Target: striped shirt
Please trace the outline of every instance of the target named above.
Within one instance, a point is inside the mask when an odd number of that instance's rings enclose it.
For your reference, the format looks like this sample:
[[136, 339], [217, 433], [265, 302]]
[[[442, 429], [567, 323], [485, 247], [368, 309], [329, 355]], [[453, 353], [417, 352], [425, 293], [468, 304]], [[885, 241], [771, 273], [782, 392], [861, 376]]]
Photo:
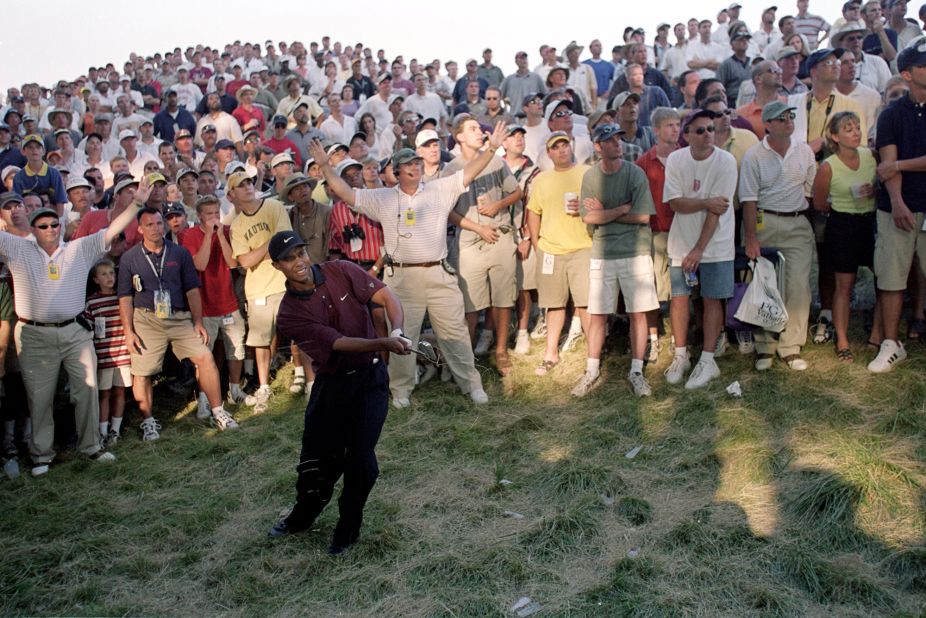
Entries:
[[453, 209], [459, 196], [466, 190], [463, 180], [463, 169], [451, 176], [420, 184], [414, 195], [409, 196], [397, 186], [390, 188], [357, 190], [355, 209], [382, 224], [386, 251], [397, 263], [421, 263], [441, 260], [447, 257], [447, 230], [448, 216]]
[[12, 274], [16, 292], [14, 297], [16, 314], [24, 319], [46, 322], [59, 322], [71, 319], [85, 310], [87, 276], [93, 265], [104, 256], [109, 248], [105, 239], [105, 229], [94, 234], [74, 241], [61, 243], [51, 256], [39, 247], [34, 237], [20, 238], [5, 232], [0, 232], [0, 255], [4, 256]]
[[130, 365], [130, 356], [126, 345], [123, 326], [120, 317], [118, 298], [116, 294], [104, 294], [100, 292], [96, 292], [87, 299], [85, 315], [94, 324], [100, 319], [105, 326], [102, 337], [98, 337], [99, 332], [95, 332], [94, 344], [98, 361], [98, 369], [104, 369]]
[[748, 201], [757, 202], [759, 209], [777, 212], [795, 212], [804, 210], [808, 207], [806, 199], [812, 195], [812, 186], [816, 171], [816, 165], [814, 153], [806, 143], [792, 139], [788, 150], [783, 157], [771, 148], [767, 137], [747, 151], [743, 158], [740, 175], [739, 198], [741, 204]]
[[[384, 241], [383, 226], [365, 215], [354, 213], [344, 201], [336, 201], [328, 220], [328, 249], [333, 252], [340, 252], [346, 259], [356, 262], [369, 262], [376, 261], [380, 256]], [[356, 223], [363, 230], [365, 238], [361, 241], [362, 245], [359, 251], [351, 251], [351, 242], [343, 236], [345, 227]]]
[[820, 16], [809, 14], [802, 17], [798, 15], [794, 17], [794, 32], [801, 34], [805, 36], [811, 50], [817, 50], [818, 38], [821, 31], [828, 33], [831, 28], [830, 24]]

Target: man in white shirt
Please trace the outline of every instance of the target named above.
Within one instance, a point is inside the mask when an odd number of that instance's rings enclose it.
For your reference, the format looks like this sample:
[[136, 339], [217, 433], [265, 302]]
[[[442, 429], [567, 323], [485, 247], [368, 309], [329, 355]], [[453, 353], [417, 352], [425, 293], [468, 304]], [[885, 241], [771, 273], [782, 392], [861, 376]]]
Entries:
[[862, 49], [862, 43], [864, 39], [866, 28], [863, 22], [849, 22], [832, 35], [832, 44], [836, 47], [841, 47], [854, 55], [856, 62], [856, 79], [860, 82], [881, 93], [885, 90], [888, 81], [891, 77], [891, 71], [888, 65], [881, 57], [865, 53]]
[[781, 34], [775, 26], [775, 19], [777, 7], [772, 6], [765, 9], [762, 14], [759, 28], [752, 33], [753, 41], [758, 47], [760, 52], [764, 52], [768, 45], [781, 39]]
[[145, 119], [139, 127], [139, 139], [137, 145], [139, 153], [150, 158], [158, 158], [158, 149], [163, 140], [154, 136], [153, 120], [149, 119]]
[[864, 119], [864, 124], [869, 130], [869, 141], [871, 141], [870, 135], [874, 133], [881, 104], [881, 97], [878, 92], [855, 79], [856, 63], [854, 55], [847, 53], [842, 56], [839, 77], [835, 86], [840, 93], [852, 99], [860, 106]]
[[376, 80], [378, 85], [378, 90], [376, 94], [365, 101], [356, 112], [354, 118], [361, 118], [366, 113], [372, 114], [376, 121], [376, 130], [379, 135], [392, 123], [393, 117], [389, 107], [392, 101], [391, 92], [392, 78], [389, 73], [385, 73]]
[[405, 109], [416, 113], [422, 118], [434, 118], [441, 129], [446, 129], [447, 113], [446, 108], [440, 96], [427, 90], [428, 82], [428, 78], [420, 73], [416, 73], [413, 78], [415, 86], [415, 93], [407, 96], [405, 100]]
[[183, 64], [177, 69], [178, 83], [172, 87], [178, 96], [178, 104], [191, 112], [195, 110], [203, 96], [200, 88], [189, 80], [189, 70], [191, 66], [187, 64]]
[[658, 68], [674, 83], [682, 73], [688, 69], [688, 61], [686, 56], [687, 36], [687, 31], [685, 25], [677, 22], [673, 28], [673, 32], [676, 38], [676, 44], [669, 48], [666, 52], [659, 67]]
[[341, 97], [340, 93], [330, 93], [327, 98], [329, 114], [322, 123], [319, 128], [326, 136], [330, 141], [345, 144], [349, 143], [352, 137], [357, 131], [357, 122], [355, 118], [345, 115], [341, 110]]
[[688, 42], [686, 50], [686, 57], [688, 61], [688, 68], [698, 71], [702, 78], [711, 78], [715, 76], [715, 72], [721, 62], [732, 53], [729, 46], [725, 47], [711, 40], [711, 31], [712, 21], [703, 19], [698, 25], [699, 38]]
[[579, 57], [585, 47], [578, 45], [575, 41], [571, 41], [565, 49], [569, 71], [567, 82], [582, 98], [586, 110], [594, 110], [598, 108], [597, 93], [597, 83], [593, 70], [587, 65], [579, 62]]
[[695, 110], [686, 117], [682, 129], [689, 146], [672, 152], [666, 159], [663, 201], [667, 202], [675, 213], [669, 230], [668, 249], [670, 268], [672, 325], [675, 342], [673, 361], [665, 373], [669, 384], [679, 384], [690, 365], [687, 343], [689, 312], [689, 298], [694, 287], [699, 287], [704, 304], [703, 330], [704, 338], [702, 356], [686, 382], [685, 389], [702, 388], [721, 373], [714, 359], [717, 341], [722, 332], [724, 318], [723, 301], [733, 296], [734, 229], [735, 225], [732, 205], [737, 183], [737, 168], [734, 156], [714, 144], [714, 113], [707, 110]]

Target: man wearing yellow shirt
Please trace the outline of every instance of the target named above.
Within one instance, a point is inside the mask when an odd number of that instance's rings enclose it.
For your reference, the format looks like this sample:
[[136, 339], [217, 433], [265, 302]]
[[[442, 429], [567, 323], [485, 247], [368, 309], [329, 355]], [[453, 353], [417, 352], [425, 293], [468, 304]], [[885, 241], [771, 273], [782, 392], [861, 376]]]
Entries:
[[[853, 111], [860, 119], [861, 139], [860, 148], [867, 145], [868, 128], [864, 113], [856, 101], [840, 93], [836, 88], [840, 73], [841, 59], [845, 49], [819, 49], [807, 58], [806, 64], [810, 74], [812, 86], [810, 92], [789, 97], [788, 104], [796, 108], [794, 139], [807, 142], [815, 154], [818, 163], [831, 154], [826, 147], [825, 131], [830, 119], [838, 112]], [[818, 285], [821, 309], [816, 323], [811, 329], [813, 343], [820, 344], [828, 342], [832, 336], [832, 304], [835, 287], [835, 275], [822, 263], [818, 273]], [[809, 218], [812, 223], [818, 255], [822, 254], [827, 215], [814, 209], [809, 209]]]
[[236, 172], [229, 177], [226, 184], [226, 194], [238, 213], [231, 225], [231, 245], [233, 254], [240, 267], [246, 268], [245, 289], [249, 329], [246, 343], [255, 349], [255, 358], [260, 386], [257, 392], [245, 400], [246, 405], [254, 406], [256, 413], [266, 412], [270, 396], [269, 375], [271, 355], [276, 329], [276, 314], [285, 291], [285, 276], [273, 266], [268, 253], [269, 242], [275, 233], [293, 229], [283, 204], [271, 198], [260, 199], [256, 197], [252, 179], [244, 172]]
[[565, 322], [566, 310], [570, 295], [583, 327], [587, 331], [588, 276], [592, 242], [587, 227], [581, 220], [578, 200], [583, 177], [589, 166], [577, 165], [574, 161], [570, 136], [565, 132], [557, 131], [550, 134], [546, 141], [546, 152], [553, 164], [553, 169], [542, 172], [534, 179], [528, 203], [528, 223], [532, 245], [538, 256], [538, 294], [539, 306], [546, 309], [547, 343], [543, 360], [535, 372], [543, 376], [559, 362], [558, 341]]

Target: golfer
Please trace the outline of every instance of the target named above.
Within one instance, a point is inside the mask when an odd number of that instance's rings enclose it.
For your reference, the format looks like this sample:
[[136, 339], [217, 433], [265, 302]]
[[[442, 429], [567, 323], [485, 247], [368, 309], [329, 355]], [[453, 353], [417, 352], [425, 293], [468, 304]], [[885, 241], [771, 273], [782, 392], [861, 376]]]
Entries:
[[[306, 410], [302, 448], [297, 468], [296, 503], [290, 514], [272, 527], [268, 536], [278, 537], [307, 530], [329, 501], [336, 481], [344, 474], [344, 485], [339, 501], [340, 516], [328, 552], [340, 555], [358, 540], [365, 503], [378, 475], [375, 447], [386, 418], [390, 394], [387, 370], [379, 352], [404, 355], [410, 353], [410, 342], [402, 333], [404, 318], [402, 306], [397, 298], [385, 285], [358, 266], [346, 261], [332, 261], [312, 265], [304, 242], [294, 231], [277, 232], [269, 242], [268, 250], [273, 266], [286, 276], [286, 290], [277, 318], [278, 331], [284, 338], [293, 340], [312, 361], [316, 379]], [[376, 338], [369, 307], [371, 303], [383, 306], [393, 329], [390, 337]]]

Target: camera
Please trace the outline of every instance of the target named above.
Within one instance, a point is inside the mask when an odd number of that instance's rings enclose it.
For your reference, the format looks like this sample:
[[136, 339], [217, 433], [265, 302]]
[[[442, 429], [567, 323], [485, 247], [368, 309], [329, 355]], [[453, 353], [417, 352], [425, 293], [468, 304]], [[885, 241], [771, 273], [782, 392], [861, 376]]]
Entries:
[[342, 233], [345, 240], [349, 241], [355, 238], [362, 240], [365, 240], [365, 233], [361, 227], [356, 223], [352, 223], [344, 226]]

